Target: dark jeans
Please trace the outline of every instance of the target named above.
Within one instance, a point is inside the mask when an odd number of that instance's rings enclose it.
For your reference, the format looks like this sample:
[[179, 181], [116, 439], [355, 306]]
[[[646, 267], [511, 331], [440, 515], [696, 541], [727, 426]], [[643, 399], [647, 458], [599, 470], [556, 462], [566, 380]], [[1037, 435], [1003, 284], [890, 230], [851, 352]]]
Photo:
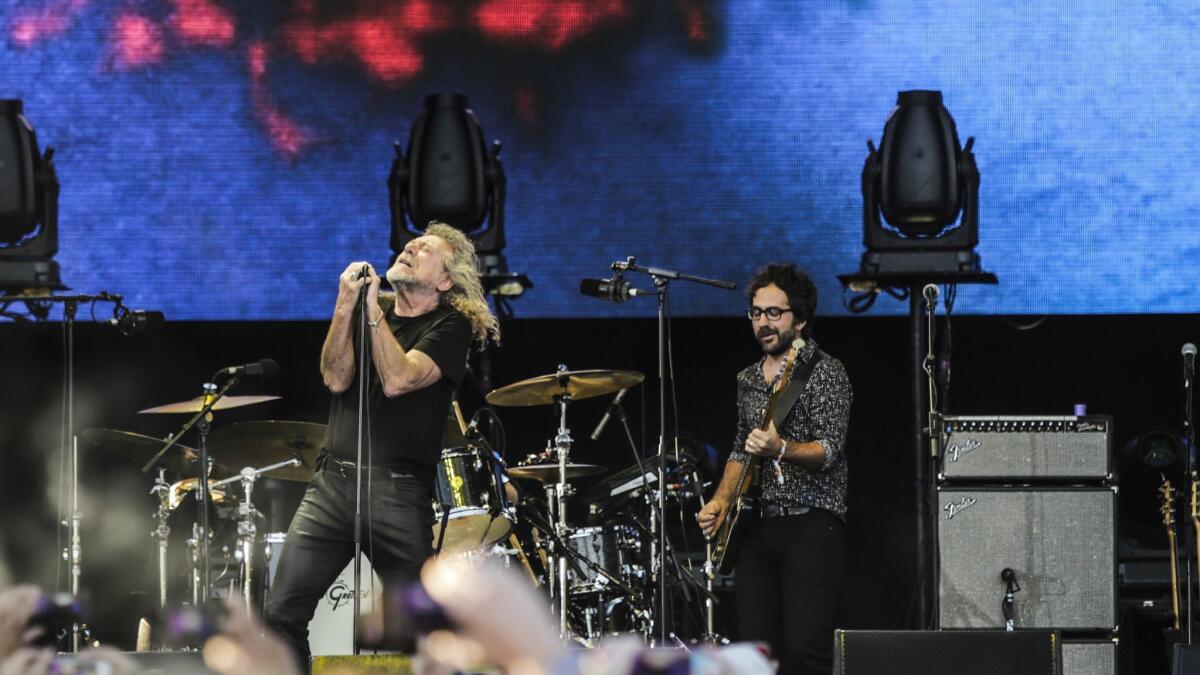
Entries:
[[736, 564], [736, 596], [741, 640], [763, 642], [769, 645], [774, 656], [780, 660], [780, 674], [785, 675], [829, 674], [832, 666], [833, 616], [843, 562], [844, 524], [837, 516], [827, 511], [815, 509], [809, 513], [761, 520], [748, 531]]
[[[322, 596], [353, 557], [354, 545], [353, 532], [356, 478], [354, 468], [329, 461], [323, 463], [314, 475], [289, 528], [275, 577], [269, 591], [264, 614], [265, 622], [288, 641], [306, 670], [310, 653], [308, 643], [308, 625]], [[417, 578], [421, 566], [432, 553], [432, 515], [430, 486], [412, 475], [396, 473], [385, 468], [373, 468], [370, 482], [364, 468], [361, 545], [363, 551], [385, 584], [409, 582]]]

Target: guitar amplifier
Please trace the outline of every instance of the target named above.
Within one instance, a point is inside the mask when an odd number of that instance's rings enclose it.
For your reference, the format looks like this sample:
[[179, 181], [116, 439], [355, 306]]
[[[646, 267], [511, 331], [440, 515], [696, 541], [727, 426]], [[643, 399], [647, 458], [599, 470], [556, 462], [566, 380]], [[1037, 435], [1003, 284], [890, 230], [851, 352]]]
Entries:
[[944, 481], [961, 480], [999, 482], [1042, 480], [1108, 480], [1112, 478], [1112, 418], [1107, 416], [945, 416], [941, 421], [943, 460], [938, 479]]

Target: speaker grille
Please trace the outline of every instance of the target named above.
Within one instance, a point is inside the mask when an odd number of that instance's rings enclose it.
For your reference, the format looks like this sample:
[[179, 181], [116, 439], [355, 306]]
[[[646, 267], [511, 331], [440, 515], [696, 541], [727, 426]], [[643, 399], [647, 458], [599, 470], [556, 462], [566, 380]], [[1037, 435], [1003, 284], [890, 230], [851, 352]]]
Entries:
[[1117, 643], [1113, 640], [1103, 640], [1081, 641], [1064, 640], [1062, 646], [1062, 675], [1117, 675], [1118, 671], [1117, 652]]
[[834, 675], [962, 675], [966, 673], [972, 675], [1057, 675], [1062, 672], [1059, 636], [1056, 631], [853, 631], [837, 630], [835, 637]]
[[1103, 416], [1075, 417], [990, 416], [986, 417], [951, 416], [943, 419], [944, 453], [941, 476], [947, 479], [999, 480], [1016, 479], [1105, 479], [1110, 477], [1111, 419]]
[[941, 628], [1003, 628], [1002, 600], [1006, 589], [1000, 573], [1007, 567], [1014, 571], [1021, 590], [1015, 595], [1015, 619], [1017, 628], [1050, 628], [1111, 631], [1116, 626], [1115, 557], [1114, 534], [1115, 492], [1109, 488], [1045, 489], [938, 489], [939, 585], [939, 616]]

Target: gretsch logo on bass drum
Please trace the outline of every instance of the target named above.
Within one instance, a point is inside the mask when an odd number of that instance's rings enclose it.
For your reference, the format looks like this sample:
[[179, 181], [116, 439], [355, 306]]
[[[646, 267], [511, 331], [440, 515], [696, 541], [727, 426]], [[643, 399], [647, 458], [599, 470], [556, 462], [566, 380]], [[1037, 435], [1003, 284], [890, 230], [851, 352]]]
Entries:
[[969, 508], [977, 503], [977, 499], [969, 496], [965, 496], [957, 501], [947, 502], [943, 508], [946, 513], [946, 519], [950, 520], [956, 515]]
[[[339, 579], [328, 590], [326, 596], [326, 600], [331, 604], [333, 609], [336, 610], [343, 606], [352, 602], [354, 593], [350, 586]], [[367, 589], [360, 589], [360, 598], [365, 598], [367, 594]]]
[[979, 441], [974, 439], [967, 439], [960, 443], [954, 443], [949, 446], [947, 450], [951, 462], [957, 462], [960, 456], [968, 454], [978, 448], [983, 444]]

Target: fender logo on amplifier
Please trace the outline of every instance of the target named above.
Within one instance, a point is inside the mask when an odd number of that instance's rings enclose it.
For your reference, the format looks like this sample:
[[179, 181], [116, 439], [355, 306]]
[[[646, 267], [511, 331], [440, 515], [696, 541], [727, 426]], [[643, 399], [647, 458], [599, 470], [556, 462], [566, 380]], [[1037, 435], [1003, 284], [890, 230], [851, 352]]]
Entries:
[[960, 455], [965, 455], [978, 448], [982, 445], [980, 441], [973, 439], [967, 439], [962, 444], [956, 443], [951, 444], [947, 450], [951, 462], [957, 462]]
[[956, 502], [952, 501], [946, 503], [943, 509], [947, 513], [946, 520], [950, 520], [956, 515], [977, 503], [977, 499], [969, 496], [965, 496]]

